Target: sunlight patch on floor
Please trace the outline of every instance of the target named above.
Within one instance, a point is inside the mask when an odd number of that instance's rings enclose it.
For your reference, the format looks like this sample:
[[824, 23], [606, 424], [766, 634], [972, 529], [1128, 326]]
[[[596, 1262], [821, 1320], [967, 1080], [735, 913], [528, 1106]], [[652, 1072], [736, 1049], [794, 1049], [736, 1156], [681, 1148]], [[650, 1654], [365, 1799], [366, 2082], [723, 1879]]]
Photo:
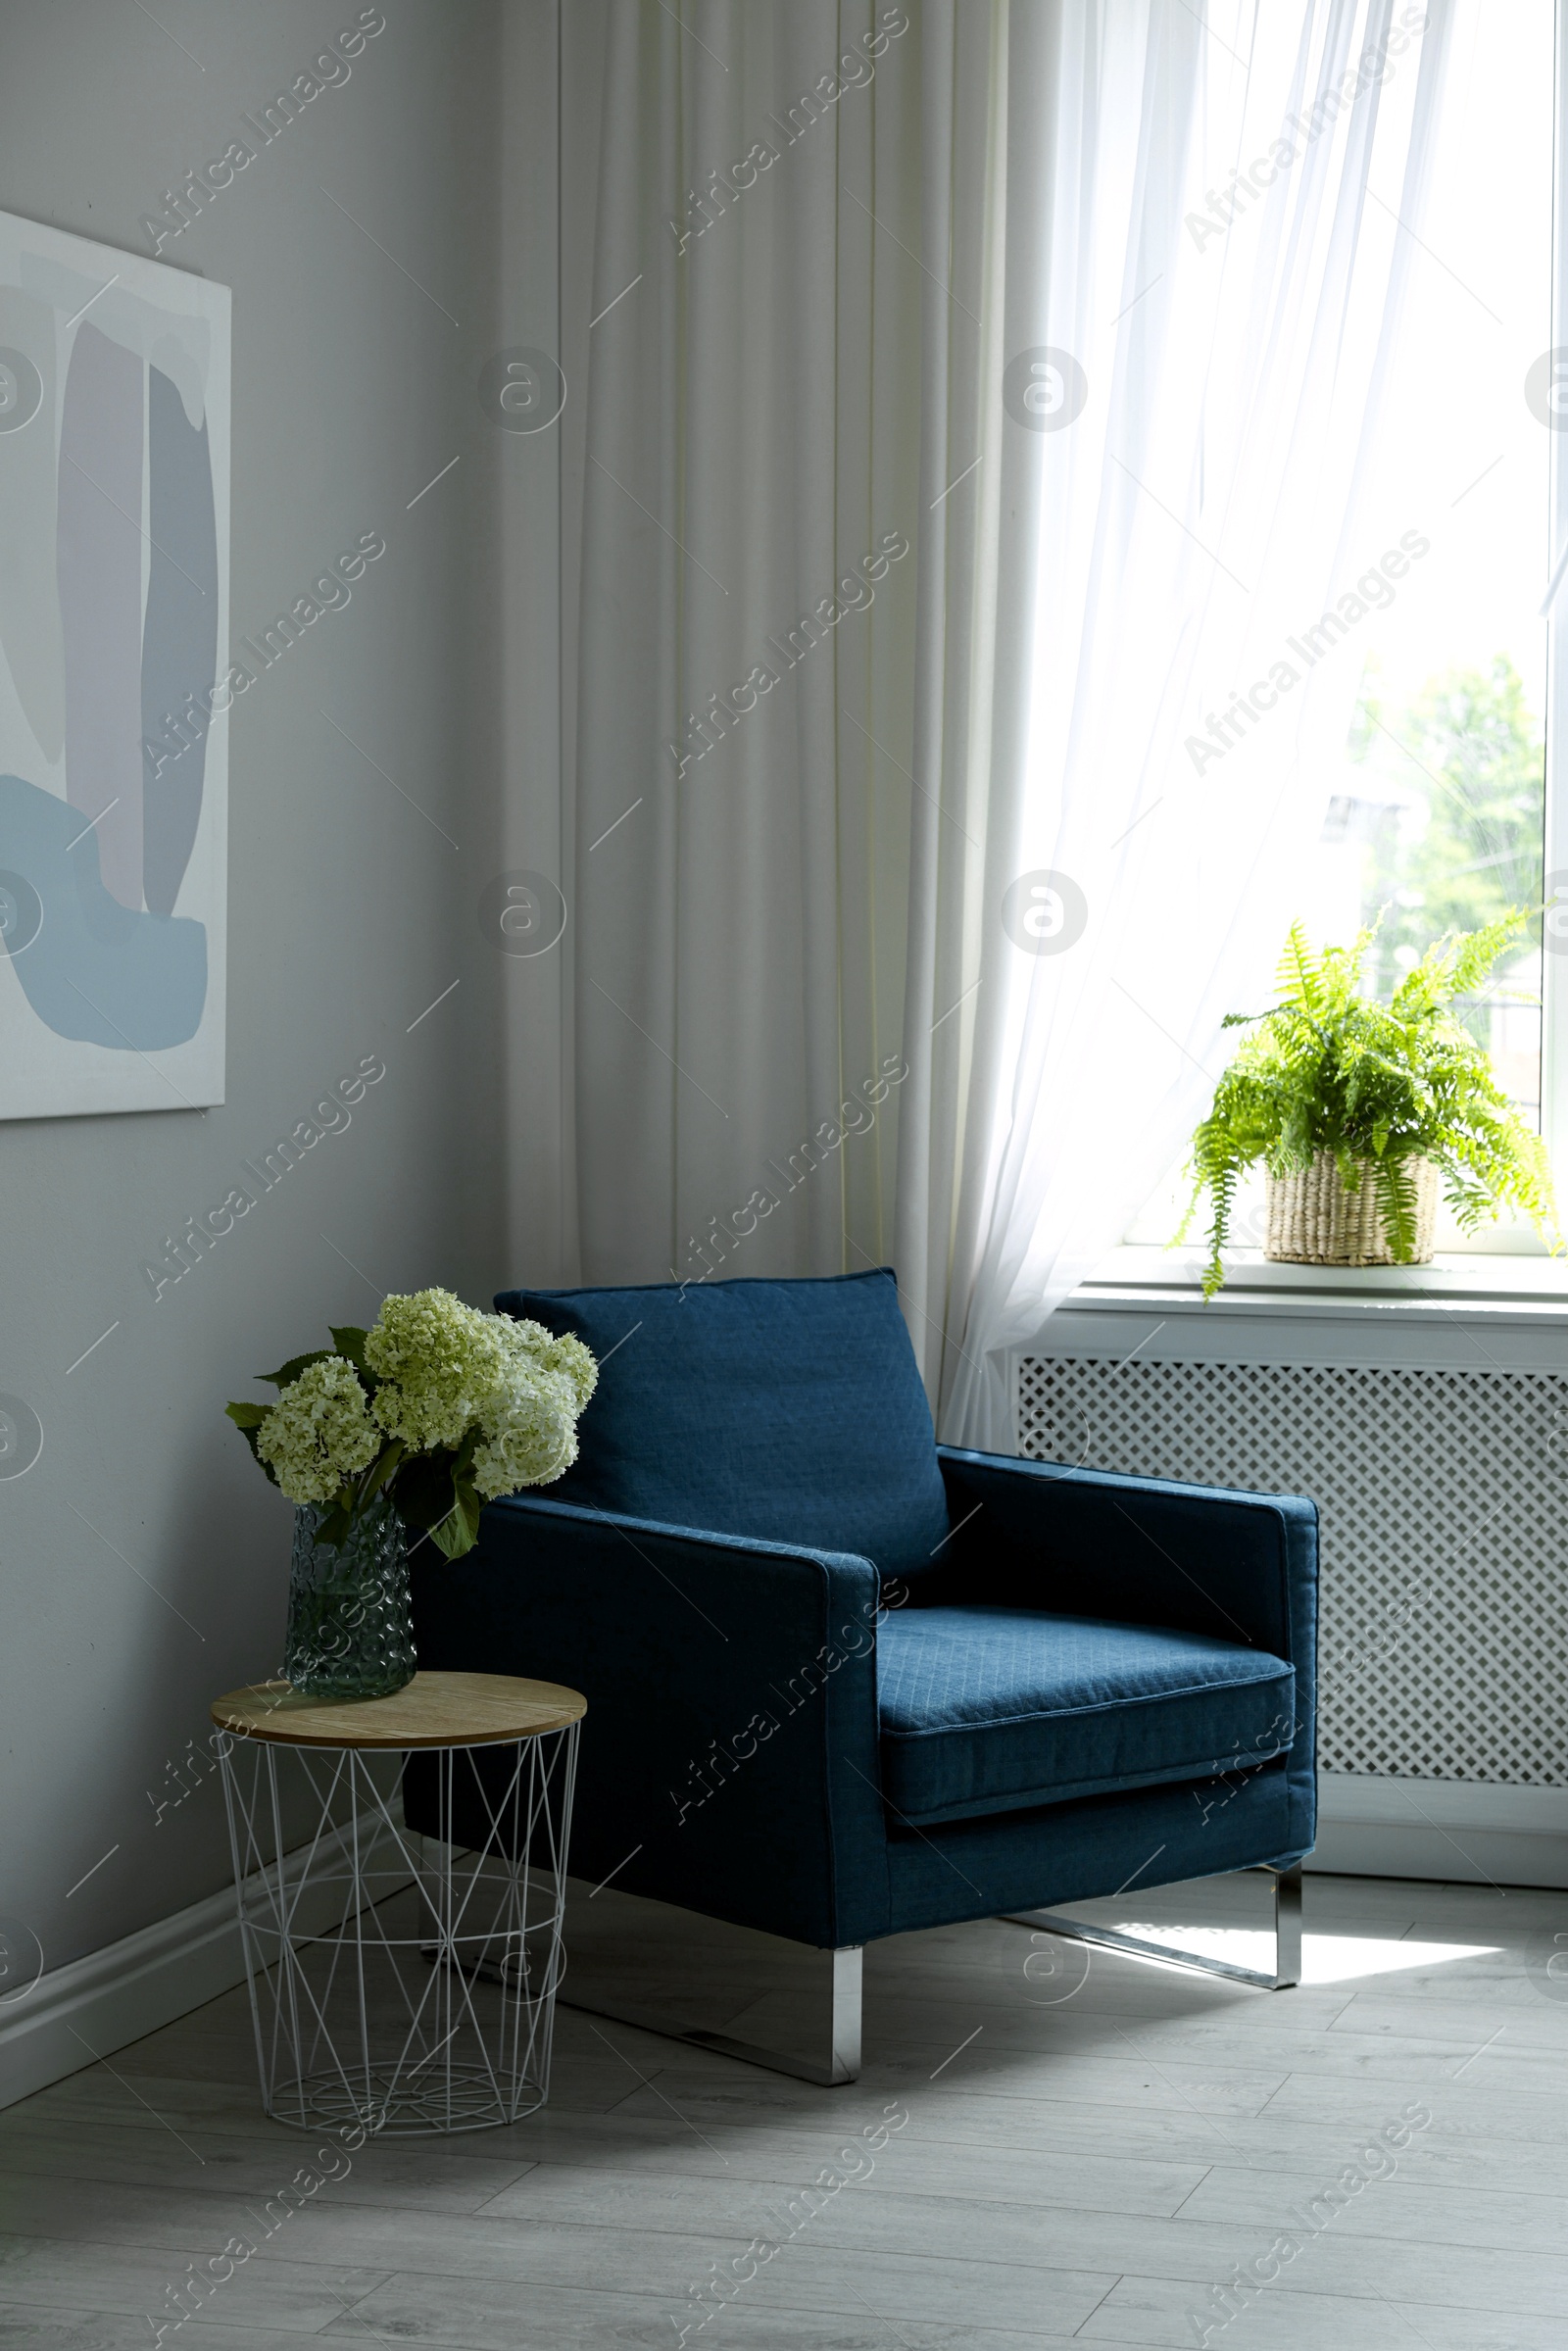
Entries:
[[[1494, 1954], [1500, 1947], [1307, 1933], [1303, 1936], [1302, 1983], [1307, 1985], [1349, 1982]], [[1274, 1937], [1269, 1932], [1202, 1928], [1117, 1921], [1117, 1932], [1265, 1973], [1274, 1966]]]

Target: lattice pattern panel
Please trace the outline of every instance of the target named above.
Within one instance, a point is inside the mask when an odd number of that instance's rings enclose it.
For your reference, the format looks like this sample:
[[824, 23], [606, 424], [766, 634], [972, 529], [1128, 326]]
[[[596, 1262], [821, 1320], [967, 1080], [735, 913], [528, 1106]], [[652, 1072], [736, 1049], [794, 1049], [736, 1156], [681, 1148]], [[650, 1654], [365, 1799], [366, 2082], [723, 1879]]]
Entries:
[[1019, 1450], [1030, 1457], [1237, 1488], [1306, 1493], [1317, 1500], [1322, 1524], [1320, 1764], [1341, 1772], [1550, 1787], [1568, 1781], [1568, 1376], [1388, 1368], [1027, 1358], [1018, 1367]]

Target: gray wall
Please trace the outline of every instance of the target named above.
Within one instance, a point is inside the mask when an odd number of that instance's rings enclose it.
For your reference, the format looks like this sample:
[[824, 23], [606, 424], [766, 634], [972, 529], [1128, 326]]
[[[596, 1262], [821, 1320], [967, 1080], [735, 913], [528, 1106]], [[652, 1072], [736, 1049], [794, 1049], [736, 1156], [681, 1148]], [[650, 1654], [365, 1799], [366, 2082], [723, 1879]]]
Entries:
[[[210, 1696], [277, 1667], [284, 1615], [289, 1515], [221, 1415], [255, 1372], [323, 1339], [327, 1321], [368, 1321], [383, 1291], [440, 1282], [482, 1303], [499, 1283], [553, 1268], [517, 1262], [528, 1233], [506, 1209], [504, 1039], [527, 1023], [533, 975], [489, 948], [476, 902], [498, 868], [531, 861], [509, 808], [495, 680], [505, 666], [547, 754], [554, 723], [552, 647], [506, 654], [497, 619], [496, 485], [529, 465], [536, 512], [555, 459], [485, 424], [475, 382], [496, 343], [546, 340], [549, 323], [501, 253], [497, 192], [503, 59], [550, 136], [555, 72], [548, 9], [518, 8], [509, 38], [493, 0], [385, 0], [385, 24], [341, 86], [326, 91], [160, 256], [233, 288], [234, 425], [231, 613], [235, 636], [266, 622], [361, 532], [382, 532], [387, 554], [237, 705], [231, 720], [228, 1100], [210, 1111], [0, 1124], [0, 1389], [27, 1399], [46, 1430], [37, 1466], [0, 1489], [0, 1915], [32, 1928], [52, 1969], [220, 1886], [228, 1864], [217, 1783], [154, 1819], [188, 1739], [203, 1740]], [[144, 253], [138, 219], [357, 18], [358, 0], [159, 0], [156, 23], [126, 0], [0, 0], [0, 208]], [[137, 1266], [365, 1055], [387, 1074], [209, 1256], [155, 1301]], [[453, 456], [463, 462], [410, 511], [409, 502]], [[554, 529], [539, 545], [540, 577], [554, 581]], [[557, 1133], [549, 1101], [533, 1105], [532, 1132]], [[547, 206], [533, 233], [554, 243]]]

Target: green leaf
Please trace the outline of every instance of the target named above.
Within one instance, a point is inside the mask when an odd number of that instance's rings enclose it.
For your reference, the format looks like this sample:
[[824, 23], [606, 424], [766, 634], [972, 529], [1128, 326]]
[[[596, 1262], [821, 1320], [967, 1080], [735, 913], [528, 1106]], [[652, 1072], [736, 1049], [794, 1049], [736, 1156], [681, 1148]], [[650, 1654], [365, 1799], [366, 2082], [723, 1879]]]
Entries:
[[338, 1494], [325, 1512], [316, 1531], [315, 1541], [319, 1544], [340, 1545], [350, 1531], [355, 1519], [351, 1501]]
[[253, 1458], [270, 1483], [276, 1487], [278, 1482], [272, 1465], [260, 1455], [257, 1442], [259, 1429], [270, 1407], [244, 1402], [231, 1402], [225, 1408], [226, 1413], [239, 1429], [247, 1444]]
[[458, 1558], [471, 1548], [476, 1541], [482, 1502], [467, 1474], [462, 1453], [444, 1450], [434, 1455], [416, 1455], [406, 1458], [392, 1483], [398, 1506], [407, 1523], [419, 1526], [448, 1559]]
[[405, 1448], [402, 1440], [394, 1440], [385, 1445], [359, 1484], [363, 1506], [368, 1503], [384, 1486], [394, 1477], [404, 1458]]
[[365, 1368], [365, 1348], [368, 1333], [364, 1328], [353, 1326], [329, 1326], [335, 1351], [363, 1372]]
[[291, 1359], [272, 1374], [254, 1375], [260, 1380], [281, 1389], [292, 1383], [306, 1367], [314, 1363], [331, 1358], [334, 1350], [329, 1348], [313, 1350]]
[[445, 1516], [428, 1530], [431, 1540], [449, 1560], [456, 1560], [473, 1547], [477, 1538], [478, 1514], [478, 1500], [469, 1488], [466, 1500], [462, 1495]]
[[406, 1523], [430, 1531], [453, 1510], [454, 1498], [451, 1452], [443, 1451], [437, 1453], [407, 1455], [397, 1468], [390, 1482], [396, 1504]]

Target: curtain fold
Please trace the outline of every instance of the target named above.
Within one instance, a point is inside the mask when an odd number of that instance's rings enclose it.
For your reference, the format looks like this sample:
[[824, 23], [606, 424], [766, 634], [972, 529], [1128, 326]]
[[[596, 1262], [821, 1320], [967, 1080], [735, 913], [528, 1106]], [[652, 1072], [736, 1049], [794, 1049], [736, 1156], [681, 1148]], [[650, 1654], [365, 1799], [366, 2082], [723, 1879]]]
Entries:
[[919, 402], [909, 396], [908, 356], [918, 337], [920, 270], [899, 249], [918, 244], [918, 49], [904, 10], [818, 0], [760, 10], [734, 0], [674, 13], [650, 0], [613, 0], [607, 14], [584, 456], [575, 767], [574, 968], [578, 1195], [583, 1275], [599, 1281], [800, 1273], [884, 1259], [890, 1239], [906, 895]]

